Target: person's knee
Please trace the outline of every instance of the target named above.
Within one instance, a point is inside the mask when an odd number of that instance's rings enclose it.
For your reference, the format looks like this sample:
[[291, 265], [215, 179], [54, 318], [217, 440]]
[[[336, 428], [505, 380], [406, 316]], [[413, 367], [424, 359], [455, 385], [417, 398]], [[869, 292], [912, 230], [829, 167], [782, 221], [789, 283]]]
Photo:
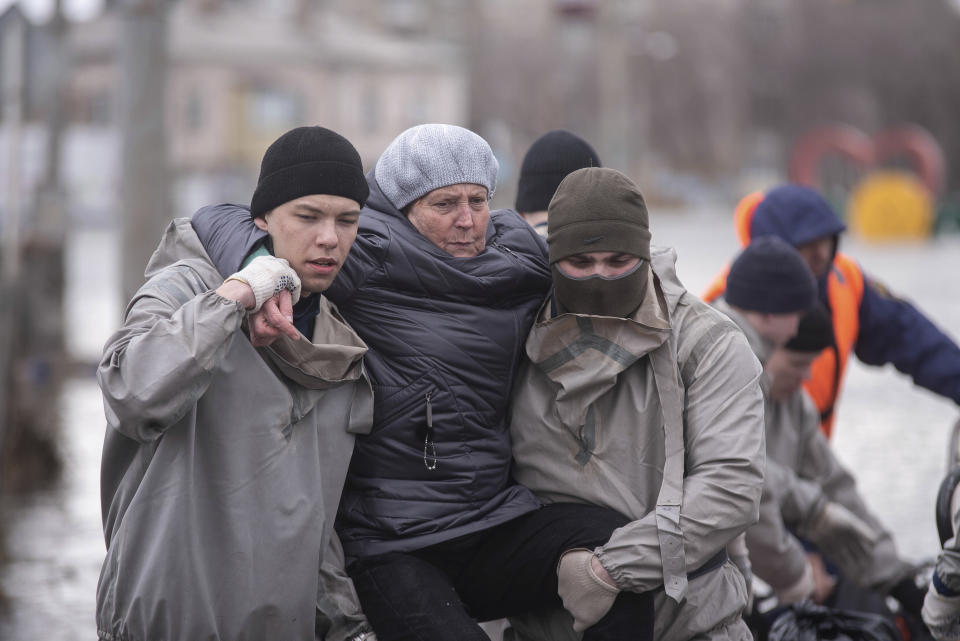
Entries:
[[628, 524], [632, 520], [616, 511], [602, 506], [585, 504], [567, 503], [547, 505], [543, 510], [554, 510], [556, 520], [558, 525], [565, 524], [571, 537], [571, 547], [590, 547], [604, 544], [609, 538], [613, 531]]
[[623, 591], [618, 594], [613, 605], [603, 618], [584, 632], [583, 641], [606, 640], [627, 640], [652, 641], [654, 637], [654, 602], [653, 593], [649, 592], [641, 593]]
[[414, 572], [418, 566], [424, 563], [416, 557], [405, 553], [395, 552], [361, 558], [353, 561], [346, 568], [347, 573], [353, 578], [367, 574], [375, 574], [380, 571], [388, 571], [392, 573], [404, 572], [406, 568]]
[[348, 565], [346, 569], [362, 601], [371, 597], [371, 593], [404, 593], [410, 590], [415, 590], [425, 582], [447, 585], [449, 581], [438, 569], [415, 556], [403, 553], [388, 553], [355, 560]]

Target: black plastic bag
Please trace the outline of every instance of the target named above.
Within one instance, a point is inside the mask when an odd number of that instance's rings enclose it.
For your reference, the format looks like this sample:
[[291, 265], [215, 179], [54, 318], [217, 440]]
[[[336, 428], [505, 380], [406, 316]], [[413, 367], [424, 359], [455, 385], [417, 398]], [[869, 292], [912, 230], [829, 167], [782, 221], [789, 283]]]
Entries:
[[801, 603], [788, 606], [776, 619], [770, 629], [768, 641], [903, 641], [893, 622], [880, 615], [827, 608], [810, 603]]

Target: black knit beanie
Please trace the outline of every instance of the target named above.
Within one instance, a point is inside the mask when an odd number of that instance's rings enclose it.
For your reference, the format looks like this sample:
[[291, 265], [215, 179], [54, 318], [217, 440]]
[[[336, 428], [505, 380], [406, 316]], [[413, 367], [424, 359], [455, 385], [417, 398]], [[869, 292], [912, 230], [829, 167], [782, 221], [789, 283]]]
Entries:
[[797, 334], [785, 345], [786, 349], [798, 352], [809, 352], [818, 353], [835, 344], [832, 319], [825, 306], [818, 302], [815, 306], [808, 310], [801, 318]]
[[569, 174], [562, 182], [548, 208], [548, 242], [550, 264], [572, 255], [590, 252], [620, 252], [638, 256], [646, 260], [650, 259], [650, 234], [648, 213], [642, 194], [633, 182], [618, 170], [603, 168], [584, 168]]
[[764, 313], [783, 314], [806, 311], [815, 303], [817, 295], [816, 281], [805, 261], [793, 247], [776, 237], [764, 236], [755, 240], [743, 250], [731, 266], [727, 279], [725, 298], [729, 304], [744, 310]]
[[251, 201], [251, 216], [255, 218], [265, 215], [277, 206], [307, 195], [320, 194], [341, 196], [356, 201], [362, 207], [366, 201], [369, 191], [358, 152], [346, 138], [328, 129], [318, 126], [306, 126], [289, 130], [270, 145], [263, 156], [259, 179]]
[[517, 190], [516, 211], [523, 213], [545, 211], [561, 181], [571, 172], [586, 167], [600, 167], [601, 163], [595, 151], [587, 142], [566, 130], [553, 130], [538, 138], [530, 147], [523, 158]]

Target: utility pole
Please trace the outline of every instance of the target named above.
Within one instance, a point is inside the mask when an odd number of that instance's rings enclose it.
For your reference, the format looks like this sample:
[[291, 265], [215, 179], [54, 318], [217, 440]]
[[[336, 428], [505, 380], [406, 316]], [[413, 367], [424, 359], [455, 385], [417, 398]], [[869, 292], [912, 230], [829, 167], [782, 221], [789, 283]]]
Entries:
[[168, 0], [124, 0], [116, 4], [121, 16], [121, 29], [118, 51], [119, 120], [121, 139], [121, 191], [119, 219], [121, 227], [121, 267], [122, 299], [124, 303], [132, 298], [143, 282], [144, 269], [165, 227], [173, 216], [169, 191], [170, 177], [167, 154], [167, 134], [165, 124], [167, 72], [167, 21], [169, 6]]
[[[63, 0], [55, 0], [51, 18], [45, 26], [47, 55], [45, 68], [40, 74], [44, 128], [46, 132], [45, 171], [36, 189], [30, 225], [24, 234], [21, 252], [23, 282], [30, 284], [23, 289], [24, 302], [30, 323], [26, 330], [25, 350], [36, 372], [38, 367], [50, 372], [62, 372], [65, 359], [64, 320], [64, 246], [68, 221], [66, 209], [68, 198], [62, 175], [62, 144], [65, 125], [65, 88], [70, 64], [66, 49], [67, 23], [63, 11]], [[55, 400], [44, 396], [56, 394], [50, 381], [35, 379], [29, 382], [36, 393], [37, 411], [50, 412]]]
[[[2, 479], [5, 491], [29, 490], [57, 478], [61, 465], [57, 447], [60, 425], [57, 402], [65, 372], [66, 356], [64, 350], [64, 280], [65, 198], [60, 171], [61, 144], [64, 121], [63, 97], [68, 61], [66, 54], [66, 24], [61, 0], [56, 0], [52, 17], [45, 26], [46, 68], [39, 73], [45, 129], [46, 135], [45, 173], [34, 195], [32, 211], [25, 224], [15, 223], [9, 249], [5, 300], [11, 301], [12, 315], [6, 336], [9, 345], [5, 411], [7, 415], [4, 443]], [[20, 185], [12, 185], [14, 205], [11, 220], [20, 220]], [[22, 164], [21, 151], [16, 143], [11, 149], [11, 168]], [[15, 127], [23, 120], [22, 106], [15, 109]], [[25, 62], [21, 59], [18, 65], [22, 71]]]
[[65, 126], [65, 89], [68, 75], [69, 59], [66, 49], [67, 23], [63, 9], [63, 0], [55, 0], [53, 13], [46, 27], [48, 37], [48, 67], [42, 75], [46, 82], [43, 93], [47, 136], [45, 148], [45, 172], [37, 191], [36, 214], [33, 229], [33, 236], [62, 245], [65, 234], [66, 214], [64, 205], [66, 198], [62, 177], [62, 143]]
[[[631, 85], [629, 81], [628, 54], [625, 38], [624, 2], [607, 2], [600, 10], [599, 25], [599, 54], [597, 58], [600, 98], [600, 136], [604, 165], [618, 168], [632, 176], [631, 155], [636, 152], [634, 132], [640, 119], [645, 115], [637, 113], [640, 106], [631, 102]], [[647, 145], [645, 139], [640, 147]]]
[[[21, 175], [19, 170], [21, 155], [22, 108], [24, 93], [24, 55], [27, 26], [18, 10], [10, 9], [1, 25], [2, 29], [2, 105], [3, 123], [7, 133], [7, 198], [4, 204], [2, 259], [0, 266], [0, 295], [6, 301], [14, 301], [19, 272], [20, 226], [21, 205], [20, 200]], [[16, 397], [14, 387], [15, 349], [19, 312], [18, 305], [9, 304], [0, 306], [0, 469], [4, 469], [10, 459], [9, 446], [17, 413], [12, 403]], [[0, 479], [0, 490], [6, 490], [6, 479]]]
[[13, 282], [17, 278], [19, 270], [19, 253], [21, 213], [21, 138], [23, 122], [24, 76], [24, 57], [27, 27], [21, 14], [10, 13], [3, 26], [2, 41], [3, 46], [2, 57], [3, 64], [2, 77], [3, 122], [7, 131], [8, 148], [7, 190], [6, 214], [3, 220], [3, 255], [2, 274], [5, 284]]

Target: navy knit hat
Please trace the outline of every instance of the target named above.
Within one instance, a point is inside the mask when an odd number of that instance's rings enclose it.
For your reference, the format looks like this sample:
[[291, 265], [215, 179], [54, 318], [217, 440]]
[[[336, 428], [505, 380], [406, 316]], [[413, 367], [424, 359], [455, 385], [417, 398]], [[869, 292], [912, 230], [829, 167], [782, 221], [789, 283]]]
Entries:
[[567, 175], [576, 170], [589, 167], [602, 167], [601, 163], [595, 151], [586, 141], [566, 130], [553, 130], [538, 138], [530, 147], [523, 158], [518, 185], [515, 209], [519, 212], [526, 213], [546, 210], [560, 183]]
[[828, 201], [816, 191], [808, 187], [795, 184], [785, 184], [774, 188], [767, 192], [755, 209], [751, 219], [750, 230], [752, 238], [770, 235], [777, 236], [795, 247], [820, 238], [839, 235], [846, 227]]
[[793, 247], [776, 237], [766, 236], [755, 240], [743, 250], [733, 263], [728, 273], [725, 298], [729, 304], [744, 310], [764, 313], [783, 314], [806, 311], [816, 302], [817, 288], [815, 278], [804, 260]]
[[809, 352], [818, 353], [825, 349], [834, 345], [835, 341], [832, 320], [825, 306], [818, 302], [815, 306], [808, 310], [801, 319], [797, 333], [785, 346], [786, 349], [798, 352]]
[[306, 195], [321, 194], [341, 196], [356, 201], [362, 207], [366, 201], [369, 191], [358, 152], [346, 138], [319, 125], [294, 128], [284, 134], [268, 147], [262, 159], [259, 180], [251, 201], [251, 216], [255, 218], [265, 215], [276, 207]]

